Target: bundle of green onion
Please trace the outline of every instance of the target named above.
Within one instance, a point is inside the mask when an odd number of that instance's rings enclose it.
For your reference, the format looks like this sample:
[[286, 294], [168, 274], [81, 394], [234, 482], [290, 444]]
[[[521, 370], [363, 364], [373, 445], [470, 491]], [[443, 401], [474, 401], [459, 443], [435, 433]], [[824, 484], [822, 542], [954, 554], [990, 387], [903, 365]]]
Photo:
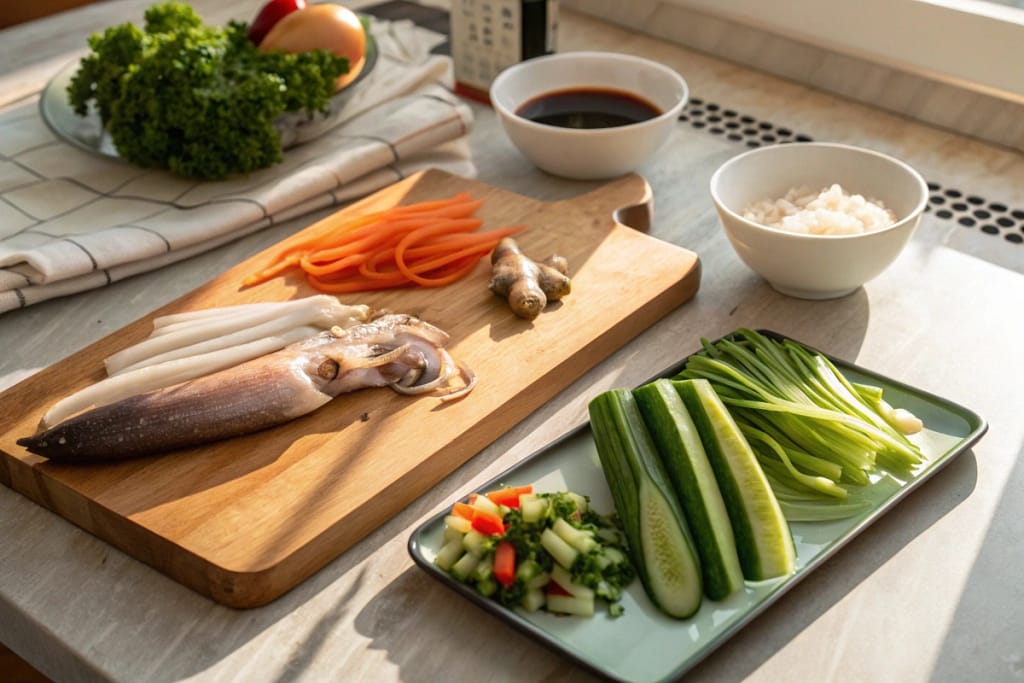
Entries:
[[677, 379], [707, 379], [724, 402], [753, 448], [782, 508], [790, 521], [810, 521], [842, 518], [864, 510], [872, 504], [858, 495], [856, 489], [872, 482], [873, 475], [877, 486], [894, 484], [889, 473], [899, 476], [912, 472], [924, 459], [922, 451], [905, 436], [921, 429], [921, 422], [904, 410], [895, 410], [882, 399], [882, 391], [877, 387], [850, 383], [825, 356], [790, 340], [777, 341], [750, 329], [740, 329], [730, 338], [713, 343], [702, 339], [703, 351], [691, 357]]

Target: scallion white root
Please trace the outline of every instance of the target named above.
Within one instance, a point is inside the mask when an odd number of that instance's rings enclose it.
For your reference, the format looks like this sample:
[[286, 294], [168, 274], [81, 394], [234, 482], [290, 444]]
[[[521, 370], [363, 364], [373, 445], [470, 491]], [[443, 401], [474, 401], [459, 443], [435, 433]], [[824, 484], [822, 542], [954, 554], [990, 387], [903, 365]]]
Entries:
[[206, 320], [241, 313], [249, 313], [261, 310], [270, 310], [279, 306], [279, 302], [259, 302], [256, 303], [201, 309], [162, 316], [154, 319], [153, 324], [154, 330], [159, 330], [171, 325]]
[[[216, 309], [208, 309], [191, 317], [169, 316], [158, 319], [163, 321], [162, 329], [182, 325], [162, 334], [156, 334], [107, 358], [105, 362], [108, 375], [114, 375], [125, 369], [144, 367], [145, 361], [153, 359], [155, 363], [181, 356], [181, 350], [191, 353], [209, 351], [218, 344], [213, 341], [229, 338], [221, 347], [279, 335], [289, 329], [307, 325], [329, 328], [334, 325], [346, 327], [368, 320], [371, 312], [367, 306], [345, 306], [329, 295], [317, 295], [293, 301]], [[198, 349], [189, 349], [197, 344], [206, 344]]]

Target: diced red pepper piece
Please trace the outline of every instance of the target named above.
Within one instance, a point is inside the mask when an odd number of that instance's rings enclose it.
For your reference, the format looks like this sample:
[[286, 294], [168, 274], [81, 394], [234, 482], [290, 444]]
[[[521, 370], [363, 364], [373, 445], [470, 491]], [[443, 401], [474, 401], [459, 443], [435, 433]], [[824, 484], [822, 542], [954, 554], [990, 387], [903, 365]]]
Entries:
[[523, 485], [525, 486], [508, 487], [486, 493], [487, 497], [496, 504], [516, 509], [520, 508], [519, 496], [523, 494], [533, 493], [533, 489], [532, 485]]
[[547, 583], [546, 588], [546, 593], [553, 595], [562, 595], [567, 596], [572, 595], [556, 581], [552, 580]]
[[507, 541], [503, 541], [496, 546], [493, 564], [493, 571], [495, 579], [503, 586], [507, 588], [513, 584], [515, 580], [515, 550], [513, 544]]
[[505, 526], [500, 516], [490, 512], [476, 508], [474, 508], [471, 522], [472, 528], [485, 535], [503, 535], [505, 532]]
[[453, 505], [452, 512], [453, 515], [459, 517], [472, 521], [474, 508], [470, 505], [461, 502], [457, 502]]

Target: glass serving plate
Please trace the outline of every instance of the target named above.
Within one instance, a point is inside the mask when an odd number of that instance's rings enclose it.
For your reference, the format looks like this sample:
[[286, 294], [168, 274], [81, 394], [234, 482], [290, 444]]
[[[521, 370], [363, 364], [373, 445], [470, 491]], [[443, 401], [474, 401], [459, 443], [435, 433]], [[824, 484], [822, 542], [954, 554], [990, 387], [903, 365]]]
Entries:
[[[850, 381], [880, 386], [889, 404], [908, 409], [924, 421], [925, 430], [912, 438], [928, 457], [925, 466], [905, 480], [871, 487], [868, 497], [872, 507], [857, 516], [830, 522], [790, 522], [797, 553], [797, 570], [792, 576], [761, 582], [746, 582], [745, 589], [719, 603], [705, 599], [696, 616], [680, 621], [663, 616], [648, 600], [639, 581], [634, 581], [623, 597], [624, 615], [612, 619], [605, 610], [598, 610], [593, 618], [585, 619], [508, 609], [456, 581], [433, 564], [442, 543], [446, 509], [420, 526], [410, 537], [407, 548], [414, 561], [431, 576], [484, 609], [587, 668], [612, 680], [672, 681], [700, 661], [912, 491], [979, 440], [988, 426], [976, 413], [944, 399], [834, 358], [830, 359]], [[477, 490], [484, 491], [506, 485], [533, 484], [538, 491], [570, 490], [589, 496], [593, 507], [604, 514], [613, 511], [613, 503], [594, 446], [588, 423], [522, 461]], [[685, 359], [657, 376], [670, 377], [683, 369]], [[772, 338], [783, 339], [783, 335], [761, 331]]]
[[[57, 137], [83, 150], [111, 158], [120, 158], [110, 135], [104, 128], [97, 111], [92, 105], [85, 116], [77, 115], [68, 101], [67, 88], [78, 69], [80, 61], [75, 60], [62, 67], [49, 81], [40, 94], [39, 107], [42, 119]], [[368, 77], [376, 65], [379, 54], [377, 45], [371, 34], [367, 32], [365, 60], [356, 78], [347, 84], [331, 98], [328, 113], [286, 113], [276, 120], [275, 125], [280, 133], [283, 150], [313, 138], [331, 129], [325, 123], [343, 107], [351, 97], [357, 85]]]

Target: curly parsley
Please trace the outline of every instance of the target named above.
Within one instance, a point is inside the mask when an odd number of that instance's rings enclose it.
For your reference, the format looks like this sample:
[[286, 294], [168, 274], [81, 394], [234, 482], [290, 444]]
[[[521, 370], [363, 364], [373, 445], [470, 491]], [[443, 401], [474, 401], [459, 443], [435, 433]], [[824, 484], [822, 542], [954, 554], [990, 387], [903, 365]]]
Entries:
[[69, 101], [78, 115], [85, 115], [92, 101], [122, 158], [144, 167], [163, 168], [183, 176], [215, 180], [264, 168], [282, 160], [279, 135], [272, 122], [285, 111], [326, 111], [338, 77], [348, 71], [348, 61], [322, 49], [296, 54], [260, 52], [246, 36], [247, 24], [232, 21], [224, 28], [205, 26], [190, 5], [174, 2], [153, 5], [146, 12], [143, 30], [127, 22], [89, 37], [90, 52], [82, 61], [68, 88]]

